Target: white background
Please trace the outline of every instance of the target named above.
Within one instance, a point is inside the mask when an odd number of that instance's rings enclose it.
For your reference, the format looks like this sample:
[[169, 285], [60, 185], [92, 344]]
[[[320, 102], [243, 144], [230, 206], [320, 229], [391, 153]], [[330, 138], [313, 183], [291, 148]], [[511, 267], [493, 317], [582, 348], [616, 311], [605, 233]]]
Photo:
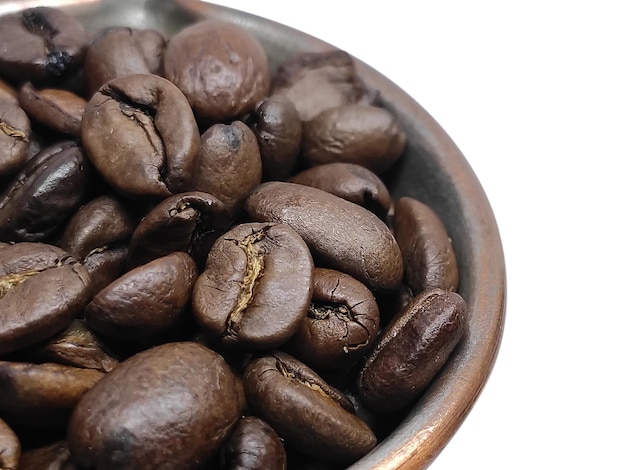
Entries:
[[508, 295], [505, 332], [498, 359], [486, 387], [466, 421], [430, 469], [625, 469], [626, 391], [623, 384], [625, 319], [625, 219], [626, 97], [626, 18], [620, 1], [412, 1], [349, 2], [329, 1], [302, 2], [229, 0], [215, 2], [285, 23], [341, 47], [388, 76], [424, 106], [451, 136], [471, 164], [490, 199], [501, 231], [507, 265]]

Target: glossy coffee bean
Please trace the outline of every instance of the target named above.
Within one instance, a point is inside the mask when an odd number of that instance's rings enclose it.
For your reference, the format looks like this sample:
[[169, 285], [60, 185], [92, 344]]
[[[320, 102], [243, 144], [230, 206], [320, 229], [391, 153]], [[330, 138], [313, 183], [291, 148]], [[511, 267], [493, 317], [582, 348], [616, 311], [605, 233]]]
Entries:
[[16, 83], [22, 83], [27, 81], [46, 82], [68, 76], [82, 64], [89, 40], [88, 34], [80, 21], [58, 9], [47, 7], [36, 7], [0, 17], [0, 74]]
[[313, 279], [313, 294], [307, 315], [301, 323], [299, 328], [288, 344], [289, 350], [292, 354], [316, 370], [323, 369], [335, 369], [345, 367], [365, 354], [377, 336], [379, 323], [379, 311], [375, 298], [365, 285], [348, 275], [335, 270], [315, 267]]
[[448, 292], [438, 288], [422, 292], [401, 312], [394, 318], [380, 336], [367, 358], [359, 375], [358, 384], [359, 394], [368, 408], [377, 412], [387, 412], [397, 410], [409, 404], [422, 393], [445, 363], [464, 333], [466, 325], [466, 306], [462, 297], [454, 292]]
[[434, 288], [455, 291], [458, 285], [459, 274], [455, 254], [446, 230], [441, 220], [431, 208], [416, 199], [408, 197], [402, 197], [396, 201], [394, 208], [393, 225], [395, 235], [403, 255], [407, 283], [415, 293]]
[[219, 199], [208, 193], [195, 191], [177, 194], [163, 200], [148, 212], [135, 229], [129, 243], [129, 254], [127, 264], [130, 268], [136, 267], [173, 252], [180, 251], [188, 253], [194, 260], [199, 269], [203, 269], [209, 250], [217, 238], [228, 229], [231, 223], [231, 219], [223, 203]]
[[198, 167], [195, 173], [193, 184], [195, 190], [209, 193], [221, 200], [231, 215], [237, 215], [245, 199], [253, 188], [261, 182], [262, 174], [262, 165], [260, 152], [256, 137], [250, 128], [242, 122], [236, 121], [231, 124], [215, 124], [201, 135], [201, 148], [198, 158]]
[[65, 141], [46, 148], [40, 152], [17, 174], [13, 178], [0, 197], [0, 239], [7, 241], [47, 241], [59, 232], [84, 200], [86, 194], [90, 168], [81, 148], [71, 141]]
[[272, 79], [272, 94], [286, 96], [294, 105], [302, 121], [308, 121], [312, 119], [324, 110], [338, 106], [359, 102], [367, 93], [365, 87], [357, 75], [354, 62], [351, 56], [343, 50], [332, 50], [326, 52], [306, 53], [298, 55], [287, 60], [281, 64]]
[[0, 469], [5, 470], [17, 470], [21, 454], [21, 445], [17, 436], [9, 426], [0, 418]]
[[247, 121], [257, 138], [261, 156], [264, 180], [284, 180], [291, 172], [299, 155], [302, 132], [302, 125], [297, 111], [291, 102], [284, 96], [278, 95], [268, 97], [259, 103]]
[[252, 361], [246, 369], [243, 378], [246, 400], [255, 414], [270, 424], [285, 441], [288, 446], [292, 446], [307, 455], [333, 462], [348, 464], [352, 463], [368, 453], [376, 444], [376, 437], [366, 424], [340, 405], [333, 397], [341, 394], [329, 386], [316, 374], [303, 363], [284, 353], [276, 352]]
[[377, 215], [380, 219], [385, 220], [392, 204], [391, 196], [384, 182], [372, 171], [360, 165], [349, 163], [327, 163], [303, 171], [289, 178], [289, 182], [318, 188], [364, 207]]
[[89, 287], [89, 275], [83, 266], [61, 249], [51, 245], [24, 242], [3, 248], [0, 252], [0, 323], [0, 354], [5, 354], [34, 344], [49, 338], [68, 326], [74, 317], [81, 313], [88, 299]]
[[97, 294], [85, 308], [85, 318], [90, 328], [108, 337], [125, 340], [135, 340], [140, 337], [149, 338], [164, 332], [174, 324], [181, 316], [190, 299], [192, 288], [197, 276], [195, 264], [188, 254], [181, 252], [176, 252], [149, 262], [130, 271], [114, 281]]
[[81, 467], [90, 468], [124, 470], [145, 470], [159, 468], [191, 469], [202, 468], [219, 449], [237, 423], [244, 406], [244, 399], [241, 383], [218, 354], [199, 344], [183, 342], [166, 344], [138, 353], [118, 366], [85, 395], [73, 412], [68, 431], [68, 443], [72, 457]]
[[23, 452], [19, 462], [19, 470], [80, 470], [72, 462], [66, 440], [62, 440], [54, 443], [31, 449], [26, 450]]
[[245, 210], [251, 219], [257, 221], [282, 223], [290, 226], [302, 237], [310, 248], [317, 265], [330, 267], [351, 275], [374, 291], [393, 290], [398, 287], [402, 279], [403, 269], [401, 252], [393, 236], [385, 224], [372, 213], [364, 208], [319, 189], [297, 184], [282, 182], [266, 182], [254, 189], [245, 203]]
[[19, 94], [19, 102], [22, 107], [32, 119], [37, 121], [47, 127], [62, 134], [71, 136], [76, 138], [80, 138], [80, 131], [82, 118], [86, 104], [85, 99], [67, 90], [46, 88], [41, 89], [37, 89], [30, 83], [26, 83], [21, 88]]
[[105, 375], [101, 372], [94, 370], [49, 363], [45, 364], [35, 364], [15, 362], [0, 361], [0, 417], [10, 422], [23, 427], [64, 427], [72, 410], [82, 396]]
[[222, 450], [224, 464], [220, 467], [224, 470], [285, 470], [287, 457], [282, 441], [276, 432], [264, 421], [252, 415], [241, 418]]
[[267, 96], [270, 84], [270, 74], [267, 56], [259, 41], [247, 30], [237, 24], [213, 20], [206, 20], [187, 26], [169, 39], [164, 58], [164, 76], [175, 84], [186, 96], [199, 120], [213, 123], [230, 121], [251, 112], [258, 101]]
[[0, 177], [16, 173], [26, 164], [31, 133], [31, 122], [25, 111], [14, 101], [3, 99], [0, 98]]
[[195, 169], [200, 140], [199, 132], [189, 104], [182, 93], [170, 82], [156, 75], [138, 74], [114, 79], [103, 86], [88, 102], [83, 118], [81, 137], [87, 154], [104, 179], [118, 192], [129, 197], [161, 199], [188, 189]]
[[392, 114], [383, 108], [369, 105], [354, 104], [330, 108], [322, 112], [304, 124], [301, 148], [304, 160], [311, 166], [335, 162], [354, 163], [366, 167], [379, 175], [389, 169], [403, 153], [406, 145], [406, 136], [400, 125]]
[[84, 76], [91, 97], [100, 87], [112, 79], [135, 74], [147, 74], [162, 75], [162, 66], [163, 56], [166, 45], [166, 38], [157, 30], [122, 27], [113, 27], [101, 31], [91, 43], [87, 51], [83, 68]]
[[200, 275], [193, 289], [192, 309], [196, 319], [212, 338], [230, 347], [243, 350], [260, 350], [273, 348], [287, 341], [295, 332], [308, 309], [312, 293], [313, 262], [307, 245], [297, 233], [287, 226], [273, 223], [249, 223], [235, 226], [216, 241], [207, 257], [206, 268]]

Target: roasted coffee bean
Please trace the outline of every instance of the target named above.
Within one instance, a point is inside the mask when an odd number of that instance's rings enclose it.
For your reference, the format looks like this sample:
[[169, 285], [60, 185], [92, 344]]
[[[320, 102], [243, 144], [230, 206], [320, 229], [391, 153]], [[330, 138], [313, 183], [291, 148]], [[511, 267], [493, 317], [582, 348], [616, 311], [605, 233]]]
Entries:
[[68, 431], [68, 443], [72, 457], [80, 467], [122, 470], [139, 470], [160, 468], [183, 469], [201, 468], [217, 452], [236, 424], [244, 408], [244, 398], [241, 383], [218, 354], [196, 343], [185, 342], [164, 344], [139, 353], [122, 363], [106, 376], [83, 397], [73, 412]]
[[64, 365], [49, 363], [36, 365], [27, 363], [0, 361], [0, 416], [9, 422], [24, 427], [64, 427], [72, 410], [84, 393], [102, 378], [105, 374], [96, 370], [79, 368]]
[[46, 148], [40, 152], [16, 175], [0, 197], [0, 239], [7, 241], [47, 241], [58, 232], [81, 204], [86, 195], [89, 172], [89, 166], [81, 148], [73, 142], [65, 141]]
[[294, 106], [285, 96], [277, 95], [262, 100], [256, 107], [248, 121], [257, 138], [261, 156], [264, 180], [284, 180], [291, 172], [295, 165], [299, 154], [302, 131], [302, 124]]
[[315, 268], [313, 278], [313, 295], [306, 318], [300, 323], [300, 327], [289, 343], [289, 351], [298, 358], [315, 369], [333, 369], [345, 367], [365, 354], [377, 336], [379, 323], [379, 311], [375, 298], [365, 285], [348, 275], [331, 269]]
[[35, 347], [27, 353], [28, 360], [40, 363], [50, 362], [82, 368], [94, 369], [103, 372], [109, 372], [120, 362], [106, 352], [102, 342], [88, 327], [83, 319], [77, 319], [72, 321], [69, 327], [51, 339]]
[[364, 207], [377, 215], [380, 219], [385, 220], [392, 204], [391, 196], [384, 182], [372, 171], [360, 165], [349, 163], [328, 163], [304, 170], [288, 179], [289, 182], [318, 188]]
[[21, 450], [20, 442], [17, 436], [9, 426], [0, 418], [0, 470], [18, 470], [18, 462], [20, 462]]
[[262, 174], [262, 166], [261, 157], [257, 140], [251, 129], [242, 122], [236, 121], [229, 125], [223, 124], [215, 124], [201, 135], [201, 148], [198, 158], [198, 167], [194, 177], [193, 186], [195, 190], [209, 193], [221, 200], [231, 215], [236, 215], [251, 190], [261, 182]]
[[58, 9], [46, 7], [34, 7], [0, 17], [0, 74], [16, 83], [22, 83], [27, 81], [42, 82], [67, 76], [75, 71], [82, 64], [89, 40], [88, 34], [83, 26], [77, 19]]
[[162, 34], [156, 30], [121, 27], [113, 27], [104, 30], [94, 39], [87, 50], [84, 66], [84, 78], [87, 83], [90, 96], [94, 94], [100, 87], [112, 79], [135, 74], [147, 74], [162, 75], [162, 66], [163, 56], [166, 45], [166, 40]]
[[406, 279], [407, 283], [415, 293], [434, 288], [455, 291], [458, 285], [459, 274], [455, 254], [446, 230], [441, 220], [431, 208], [416, 199], [408, 197], [402, 197], [397, 200], [394, 206], [393, 227], [395, 236], [403, 255]]
[[297, 184], [282, 182], [266, 182], [254, 189], [245, 204], [245, 209], [251, 220], [267, 222], [279, 222], [290, 226], [303, 238], [309, 247], [318, 265], [333, 268], [351, 275], [374, 291], [395, 290], [402, 280], [403, 268], [401, 252], [393, 236], [385, 224], [372, 213], [364, 208], [319, 189]]
[[133, 233], [129, 245], [129, 255], [127, 265], [132, 268], [177, 251], [187, 252], [194, 260], [199, 269], [203, 269], [205, 264], [208, 253], [215, 240], [228, 229], [231, 224], [230, 216], [221, 200], [208, 193], [196, 191], [181, 193], [170, 197], [157, 204], [141, 221]]
[[297, 233], [287, 226], [273, 223], [249, 223], [236, 226], [217, 240], [208, 255], [205, 271], [201, 273], [194, 287], [192, 305], [194, 316], [212, 338], [235, 349], [250, 350], [271, 349], [287, 341], [295, 332], [308, 309], [312, 293], [313, 262], [307, 245]]
[[347, 104], [357, 103], [367, 96], [367, 90], [356, 73], [354, 61], [350, 55], [344, 51], [338, 50], [301, 54], [291, 58], [281, 64], [272, 79], [272, 94], [286, 96], [294, 105], [297, 110], [302, 121], [309, 121], [323, 111], [330, 108]]
[[286, 470], [286, 453], [280, 437], [276, 433], [265, 421], [253, 416], [246, 416], [240, 420], [223, 448], [223, 470]]
[[74, 317], [81, 313], [88, 299], [89, 287], [89, 275], [83, 266], [61, 249], [51, 245], [24, 242], [0, 249], [0, 336], [0, 354], [6, 354], [50, 338], [69, 325]]
[[19, 461], [19, 470], [80, 470], [72, 463], [67, 443], [64, 439], [63, 441], [54, 442], [54, 443], [24, 451]]
[[86, 104], [85, 99], [69, 91], [60, 89], [37, 89], [30, 83], [26, 83], [21, 88], [19, 94], [19, 102], [22, 107], [30, 117], [47, 127], [63, 134], [72, 136], [76, 138], [80, 138], [80, 130], [82, 118]]
[[406, 145], [406, 135], [394, 116], [384, 108], [369, 105], [355, 104], [330, 108], [320, 113], [308, 122], [304, 123], [301, 150], [304, 159], [310, 166], [336, 162], [353, 163], [361, 165], [378, 174], [382, 173], [389, 169], [403, 153]]
[[376, 437], [368, 426], [353, 414], [338, 404], [334, 397], [341, 394], [329, 386], [316, 374], [303, 363], [284, 353], [276, 352], [252, 361], [244, 373], [243, 380], [247, 402], [255, 414], [270, 424], [287, 443], [307, 455], [342, 464], [351, 464], [372, 450], [376, 444]]
[[15, 102], [8, 100], [4, 100], [0, 98], [0, 177], [13, 174], [20, 170], [27, 163], [28, 150], [31, 134], [31, 123], [25, 111]]
[[367, 407], [376, 412], [387, 412], [397, 410], [409, 404], [422, 393], [445, 363], [464, 333], [466, 324], [466, 306], [462, 297], [454, 292], [448, 292], [438, 288], [422, 292], [401, 312], [395, 317], [380, 336], [366, 360], [359, 376], [358, 383], [359, 394]]
[[259, 41], [247, 30], [237, 24], [211, 20], [206, 20], [186, 27], [170, 38], [164, 57], [164, 76], [175, 84], [186, 96], [199, 120], [213, 123], [230, 121], [251, 112], [258, 101], [267, 96], [270, 85], [270, 74], [267, 56]]
[[179, 319], [188, 303], [197, 273], [193, 259], [186, 253], [176, 252], [155, 260], [131, 270], [101, 290], [85, 308], [85, 318], [90, 328], [108, 337], [124, 340], [132, 340], [140, 337], [149, 338], [164, 332]]
[[162, 199], [176, 193], [188, 190], [196, 165], [196, 159], [200, 143], [199, 131], [189, 104], [182, 93], [170, 82], [156, 75], [138, 74], [114, 79], [103, 86], [88, 102], [82, 121], [82, 142], [89, 157], [105, 180], [116, 190], [122, 194], [130, 197]]

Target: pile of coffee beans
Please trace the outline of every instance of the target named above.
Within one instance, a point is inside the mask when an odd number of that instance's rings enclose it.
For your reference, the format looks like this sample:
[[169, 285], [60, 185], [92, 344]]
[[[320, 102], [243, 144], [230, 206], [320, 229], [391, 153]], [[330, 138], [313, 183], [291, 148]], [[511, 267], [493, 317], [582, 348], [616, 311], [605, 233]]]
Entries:
[[466, 303], [456, 292], [459, 268], [445, 228], [434, 210], [410, 196], [392, 200], [384, 176], [405, 153], [406, 135], [395, 116], [382, 106], [377, 91], [369, 89], [358, 76], [352, 57], [341, 50], [299, 54], [270, 72], [267, 54], [257, 39], [240, 26], [210, 19], [193, 24], [167, 38], [158, 31], [113, 27], [90, 35], [78, 20], [55, 8], [33, 8], [0, 17], [0, 469], [341, 469], [364, 457], [396, 426], [446, 362], [466, 328]]

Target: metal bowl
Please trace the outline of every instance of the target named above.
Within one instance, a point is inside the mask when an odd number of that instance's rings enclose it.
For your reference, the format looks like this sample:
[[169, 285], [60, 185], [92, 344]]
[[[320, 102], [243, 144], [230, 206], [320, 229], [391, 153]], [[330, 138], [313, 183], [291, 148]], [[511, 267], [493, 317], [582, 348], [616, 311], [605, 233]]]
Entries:
[[[477, 399], [494, 365], [503, 333], [506, 292], [504, 256], [495, 218], [481, 185], [469, 164], [449, 136], [420, 105], [388, 79], [357, 59], [359, 75], [371, 88], [379, 90], [385, 106], [399, 118], [408, 136], [407, 153], [386, 178], [395, 197], [403, 195], [415, 197], [430, 205], [442, 219], [453, 242], [460, 271], [459, 292], [467, 302], [469, 314], [468, 331], [444, 368], [398, 427], [369, 454], [353, 465], [349, 469], [424, 469], [435, 459], [461, 425]], [[194, 0], [55, 0], [13, 1], [0, 0], [0, 14], [37, 5], [55, 6], [74, 14], [92, 31], [108, 26], [119, 25], [158, 29], [170, 35], [189, 23], [205, 18], [215, 18], [236, 23], [246, 28], [258, 38], [267, 50], [272, 67], [300, 52], [329, 50], [331, 45], [294, 29], [250, 14]]]

